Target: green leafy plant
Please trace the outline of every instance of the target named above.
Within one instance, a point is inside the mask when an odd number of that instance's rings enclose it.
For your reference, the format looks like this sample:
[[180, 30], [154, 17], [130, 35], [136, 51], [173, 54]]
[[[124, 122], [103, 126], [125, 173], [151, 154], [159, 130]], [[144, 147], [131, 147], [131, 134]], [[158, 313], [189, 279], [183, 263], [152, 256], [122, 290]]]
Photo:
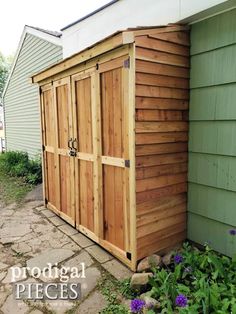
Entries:
[[35, 185], [42, 182], [42, 178], [41, 161], [39, 157], [35, 159], [30, 159], [27, 153], [15, 151], [9, 151], [4, 154], [0, 155], [0, 172], [13, 177], [20, 177], [24, 179], [24, 181], [30, 184]]
[[102, 278], [99, 283], [98, 285], [99, 289], [105, 298], [107, 302], [107, 304], [106, 308], [101, 311], [100, 314], [111, 314], [115, 313], [120, 314], [128, 314], [129, 312], [127, 306], [122, 303], [122, 300], [127, 299], [131, 299], [135, 297], [135, 293], [130, 287], [130, 279], [126, 279], [121, 281], [116, 280], [115, 278], [108, 274], [103, 274]]
[[[159, 301], [160, 307], [157, 309], [147, 309], [144, 305], [143, 310], [137, 313], [154, 313], [209, 314], [224, 314], [229, 313], [236, 314], [236, 260], [219, 254], [215, 252], [206, 244], [204, 251], [199, 250], [186, 243], [185, 243], [182, 250], [175, 254], [174, 258], [171, 264], [164, 268], [153, 268], [154, 277], [150, 278], [151, 291], [149, 291], [151, 297]], [[236, 230], [234, 235], [231, 229], [231, 235], [236, 237]]]

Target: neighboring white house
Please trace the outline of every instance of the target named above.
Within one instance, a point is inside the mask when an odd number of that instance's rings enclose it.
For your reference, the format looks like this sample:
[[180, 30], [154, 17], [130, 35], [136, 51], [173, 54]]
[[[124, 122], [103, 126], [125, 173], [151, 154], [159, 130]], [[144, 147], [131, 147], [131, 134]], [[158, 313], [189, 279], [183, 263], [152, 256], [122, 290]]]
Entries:
[[41, 143], [40, 120], [38, 94], [38, 87], [29, 83], [29, 77], [33, 74], [61, 60], [62, 54], [61, 33], [57, 32], [53, 32], [29, 26], [25, 26], [20, 41], [8, 79], [3, 94], [3, 99], [5, 118], [4, 126], [5, 124], [6, 150], [13, 150], [26, 151], [32, 157], [41, 152]]
[[[67, 26], [62, 29], [63, 53], [63, 59], [103, 39], [119, 30], [143, 26], [152, 26], [163, 25], [171, 23], [176, 23], [183, 20], [188, 19], [191, 21], [190, 16], [194, 21], [231, 7], [234, 0], [161, 0], [113, 0], [97, 10]], [[221, 8], [214, 6], [221, 6]]]
[[192, 23], [218, 13], [229, 9], [236, 4], [236, 0], [147, 0], [143, 1], [129, 0], [114, 0], [86, 16], [63, 28], [60, 33], [27, 26], [24, 29], [10, 74], [3, 94], [5, 117], [5, 128], [6, 146], [7, 150], [18, 150], [27, 151], [31, 157], [41, 151], [40, 126], [37, 86], [33, 85], [29, 83], [29, 77], [33, 74], [61, 60], [74, 54], [114, 33], [119, 30], [130, 28], [146, 26], [154, 26], [180, 22], [187, 23]]
[[5, 142], [4, 137], [4, 119], [3, 121], [4, 116], [3, 111], [3, 107], [1, 103], [0, 104], [0, 153], [2, 152], [5, 145], [4, 142]]

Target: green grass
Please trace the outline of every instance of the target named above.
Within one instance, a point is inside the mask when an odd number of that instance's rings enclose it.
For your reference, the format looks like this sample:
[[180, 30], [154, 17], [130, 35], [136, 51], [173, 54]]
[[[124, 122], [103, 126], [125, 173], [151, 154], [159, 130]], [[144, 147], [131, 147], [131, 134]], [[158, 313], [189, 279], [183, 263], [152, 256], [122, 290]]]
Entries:
[[0, 201], [6, 204], [7, 205], [15, 202], [19, 204], [21, 203], [28, 192], [32, 190], [32, 186], [24, 181], [22, 178], [18, 177], [12, 177], [0, 172]]
[[103, 273], [101, 280], [99, 281], [98, 288], [105, 298], [107, 302], [107, 304], [106, 308], [102, 310], [99, 314], [111, 314], [115, 313], [120, 314], [128, 314], [129, 312], [127, 308], [123, 303], [122, 305], [122, 300], [127, 299], [132, 299], [134, 296], [134, 292], [131, 290], [130, 285], [130, 280], [128, 279], [120, 281], [117, 280], [109, 274], [105, 273], [104, 275]]

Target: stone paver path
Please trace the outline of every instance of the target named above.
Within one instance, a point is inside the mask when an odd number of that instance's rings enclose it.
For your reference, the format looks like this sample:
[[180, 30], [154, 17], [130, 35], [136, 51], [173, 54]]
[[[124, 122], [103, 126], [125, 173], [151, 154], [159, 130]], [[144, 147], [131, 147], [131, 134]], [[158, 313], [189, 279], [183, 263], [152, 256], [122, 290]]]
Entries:
[[[34, 198], [31, 194], [23, 206], [19, 207], [15, 204], [5, 207], [0, 204], [0, 314], [18, 314], [65, 313], [94, 314], [98, 314], [100, 310], [106, 306], [105, 299], [97, 288], [97, 283], [103, 273], [108, 272], [118, 279], [129, 277], [132, 273], [122, 264], [105, 251], [51, 212], [43, 207], [41, 201]], [[14, 266], [23, 267], [38, 267], [42, 269], [47, 266], [47, 263], [58, 264], [58, 268], [63, 266], [68, 267], [77, 267], [81, 263], [85, 263], [86, 271], [86, 279], [69, 279], [70, 282], [80, 282], [82, 291], [82, 300], [78, 302], [66, 301], [16, 301], [13, 294], [12, 273], [10, 267]], [[16, 280], [19, 282], [31, 282], [48, 283], [51, 281], [47, 277], [41, 276], [36, 279], [31, 277], [29, 272], [26, 272], [26, 276], [22, 276]], [[60, 277], [52, 280], [60, 283]]]

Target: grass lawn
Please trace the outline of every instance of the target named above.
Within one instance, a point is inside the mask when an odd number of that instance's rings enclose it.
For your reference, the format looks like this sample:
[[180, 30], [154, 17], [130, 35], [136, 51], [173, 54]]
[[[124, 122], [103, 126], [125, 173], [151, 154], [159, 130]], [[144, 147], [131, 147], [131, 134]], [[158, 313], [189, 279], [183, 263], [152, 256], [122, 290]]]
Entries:
[[32, 187], [31, 185], [26, 183], [22, 178], [16, 177], [11, 177], [7, 175], [0, 172], [0, 202], [2, 202], [6, 204], [7, 205], [14, 202], [19, 203], [21, 203], [26, 195], [31, 189], [32, 191]]

